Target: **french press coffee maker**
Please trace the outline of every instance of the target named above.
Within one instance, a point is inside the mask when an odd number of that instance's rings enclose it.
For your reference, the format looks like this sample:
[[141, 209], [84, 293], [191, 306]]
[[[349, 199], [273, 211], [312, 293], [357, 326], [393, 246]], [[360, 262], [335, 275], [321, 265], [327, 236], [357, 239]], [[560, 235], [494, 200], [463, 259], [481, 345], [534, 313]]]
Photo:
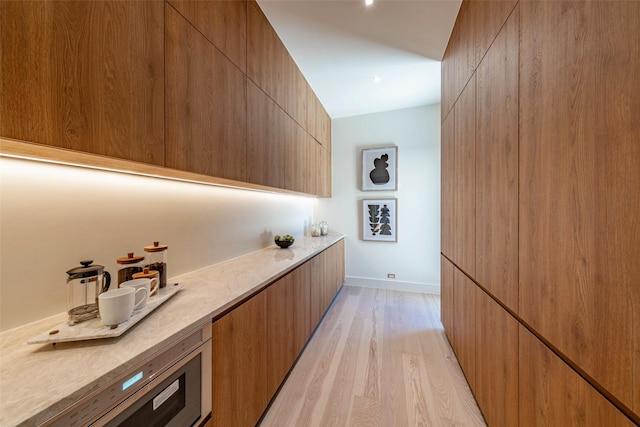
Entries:
[[98, 265], [92, 265], [92, 260], [80, 261], [81, 266], [73, 268], [67, 272], [68, 276], [67, 281], [67, 302], [68, 324], [72, 326], [80, 322], [98, 317], [98, 295], [108, 290], [110, 285], [111, 278], [109, 273], [104, 270], [104, 266]]

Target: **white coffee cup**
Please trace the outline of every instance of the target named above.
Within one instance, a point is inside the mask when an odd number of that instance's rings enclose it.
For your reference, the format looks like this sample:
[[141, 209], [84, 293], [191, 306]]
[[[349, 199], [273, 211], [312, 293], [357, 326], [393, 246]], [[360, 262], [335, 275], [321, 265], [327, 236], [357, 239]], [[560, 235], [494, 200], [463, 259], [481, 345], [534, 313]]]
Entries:
[[146, 289], [146, 293], [144, 295], [136, 293], [135, 310], [141, 309], [147, 304], [151, 290], [152, 279], [147, 279], [144, 278], [140, 279], [134, 279], [120, 283], [120, 288], [125, 287], [130, 287], [136, 289], [142, 288]]
[[100, 294], [98, 298], [100, 316], [104, 324], [108, 326], [116, 325], [129, 319], [134, 309], [138, 308], [143, 303], [142, 299], [135, 305], [136, 295], [147, 293], [148, 297], [148, 291], [144, 288], [137, 289], [130, 287], [125, 287], [107, 291]]

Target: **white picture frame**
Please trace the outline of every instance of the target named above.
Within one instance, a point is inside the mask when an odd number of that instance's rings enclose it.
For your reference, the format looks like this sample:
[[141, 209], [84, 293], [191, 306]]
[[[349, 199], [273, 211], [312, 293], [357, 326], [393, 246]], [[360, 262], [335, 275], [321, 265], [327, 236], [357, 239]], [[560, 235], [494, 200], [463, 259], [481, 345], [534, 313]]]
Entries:
[[362, 149], [362, 191], [397, 191], [397, 146], [390, 146], [390, 147]]
[[390, 198], [388, 199], [362, 199], [362, 208], [363, 240], [370, 241], [397, 242], [397, 198]]

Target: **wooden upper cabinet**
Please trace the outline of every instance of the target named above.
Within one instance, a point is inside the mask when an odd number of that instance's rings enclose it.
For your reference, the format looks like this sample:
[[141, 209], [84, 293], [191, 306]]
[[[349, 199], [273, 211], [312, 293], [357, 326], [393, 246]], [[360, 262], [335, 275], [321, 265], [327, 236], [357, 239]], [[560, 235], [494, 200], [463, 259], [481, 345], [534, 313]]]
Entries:
[[640, 372], [640, 243], [640, 196], [640, 154], [638, 114], [640, 103], [640, 2], [602, 2], [564, 1], [560, 2], [520, 2], [521, 23], [520, 54], [520, 92], [519, 271], [519, 314], [527, 323], [623, 404], [640, 414], [640, 375], [631, 374]]
[[247, 76], [252, 81], [296, 122], [327, 149], [331, 151], [331, 119], [319, 101], [275, 31], [260, 8], [256, 1], [250, 0], [248, 4], [247, 15]]
[[454, 108], [455, 118], [454, 153], [455, 167], [454, 187], [454, 224], [453, 255], [452, 260], [471, 277], [475, 277], [475, 206], [476, 200], [475, 177], [475, 168], [476, 94], [475, 76], [473, 77], [461, 95]]
[[518, 0], [474, 0], [470, 2], [471, 16], [473, 31], [475, 54], [474, 62], [477, 66], [482, 60], [484, 56], [493, 42], [496, 36], [518, 2]]
[[442, 61], [442, 120], [444, 120], [471, 77], [476, 65], [475, 60], [474, 37], [472, 17], [471, 9], [469, 1], [464, 1], [461, 5], [453, 30]]
[[68, 1], [62, 2], [40, 1], [1, 1], [0, 6], [0, 49], [2, 53], [0, 87], [0, 136], [156, 165], [164, 164], [164, 83], [163, 79], [164, 55], [163, 29], [164, 21], [164, 3], [160, 1], [131, 2], [113, 1]]
[[576, 427], [591, 426], [615, 426], [619, 427], [635, 425], [541, 342], [521, 325], [519, 331], [519, 426], [524, 427], [547, 426], [551, 425]]
[[517, 0], [467, 0], [462, 3], [442, 63], [442, 120], [444, 120], [468, 82], [476, 68], [479, 64], [506, 20], [517, 3]]
[[317, 180], [317, 190], [316, 194], [321, 197], [331, 197], [332, 193], [331, 164], [331, 153], [323, 146], [317, 143], [317, 156], [316, 160], [318, 163], [319, 172]]
[[247, 182], [279, 188], [284, 188], [284, 172], [286, 165], [285, 153], [288, 143], [287, 139], [288, 121], [285, 113], [257, 86], [249, 80], [247, 87], [247, 127], [248, 131], [247, 148]]
[[246, 43], [247, 21], [247, 0], [169, 0], [169, 3], [223, 53], [244, 72], [246, 71]]
[[518, 75], [519, 13], [513, 13], [478, 67], [476, 74], [476, 166], [476, 281], [516, 313], [518, 302], [518, 103]]
[[182, 170], [218, 177], [242, 181], [246, 181], [246, 76], [171, 6], [167, 3], [166, 10], [166, 166]]
[[284, 100], [286, 91], [287, 79], [286, 58], [288, 54], [277, 34], [258, 5], [256, 1], [250, 0], [248, 4], [247, 19], [247, 76], [251, 80], [279, 105], [284, 108], [285, 104]]

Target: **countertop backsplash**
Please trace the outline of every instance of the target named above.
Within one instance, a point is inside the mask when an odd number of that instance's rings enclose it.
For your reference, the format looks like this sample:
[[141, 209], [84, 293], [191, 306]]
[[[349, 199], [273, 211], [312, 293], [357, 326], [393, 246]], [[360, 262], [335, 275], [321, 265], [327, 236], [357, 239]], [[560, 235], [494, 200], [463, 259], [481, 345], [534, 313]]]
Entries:
[[115, 277], [117, 273], [116, 259], [132, 252], [143, 254], [143, 247], [158, 241], [168, 245], [168, 275], [175, 276], [273, 245], [273, 235], [290, 234], [301, 237], [313, 221], [313, 198], [210, 186], [23, 160], [2, 158], [0, 162], [0, 188], [2, 196], [0, 207], [1, 252], [0, 281], [0, 331], [4, 331], [66, 311], [66, 271], [78, 265], [80, 260], [90, 259], [102, 266]]

